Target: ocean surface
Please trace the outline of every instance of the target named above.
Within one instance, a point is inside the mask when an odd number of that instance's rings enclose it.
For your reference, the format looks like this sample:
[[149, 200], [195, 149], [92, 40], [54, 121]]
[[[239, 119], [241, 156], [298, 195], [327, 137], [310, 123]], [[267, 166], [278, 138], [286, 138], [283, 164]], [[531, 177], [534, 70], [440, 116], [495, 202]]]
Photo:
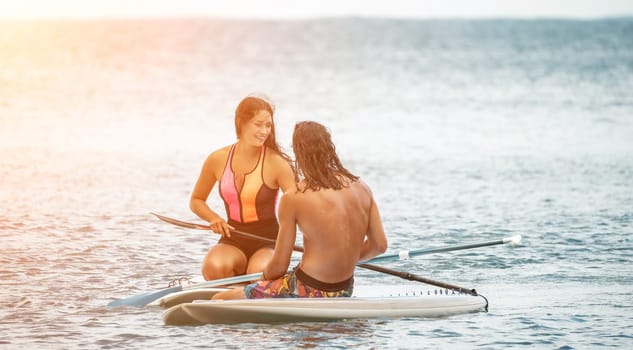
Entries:
[[[20, 22], [0, 21], [0, 349], [144, 349], [241, 348], [480, 349], [582, 349], [633, 348], [633, 18], [580, 21], [556, 20], [400, 20], [348, 18], [288, 21], [197, 19]], [[278, 138], [289, 153], [292, 128], [300, 120], [316, 120], [329, 126], [344, 164], [372, 186], [393, 251], [493, 240], [521, 233], [523, 243], [424, 256], [384, 266], [475, 289], [490, 299], [490, 311], [432, 319], [357, 320], [348, 322], [184, 327], [164, 326], [161, 308], [106, 308], [113, 299], [164, 288], [171, 279], [199, 275], [201, 258], [218, 237], [204, 231], [181, 229], [156, 220], [149, 212], [156, 212], [184, 220], [200, 222], [188, 208], [188, 199], [205, 157], [212, 151], [235, 141], [233, 112], [240, 99], [255, 90], [266, 94], [275, 101]], [[355, 283], [371, 287], [434, 288], [359, 268]], [[217, 210], [224, 210], [215, 191], [208, 203]]]

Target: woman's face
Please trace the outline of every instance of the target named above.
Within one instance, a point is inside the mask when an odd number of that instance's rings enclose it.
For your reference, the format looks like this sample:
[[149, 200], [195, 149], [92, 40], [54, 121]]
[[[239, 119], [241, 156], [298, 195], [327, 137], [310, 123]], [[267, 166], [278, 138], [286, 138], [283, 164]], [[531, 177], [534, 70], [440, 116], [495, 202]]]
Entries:
[[268, 110], [259, 110], [253, 118], [243, 124], [240, 139], [250, 145], [261, 147], [267, 139], [272, 131], [272, 117]]

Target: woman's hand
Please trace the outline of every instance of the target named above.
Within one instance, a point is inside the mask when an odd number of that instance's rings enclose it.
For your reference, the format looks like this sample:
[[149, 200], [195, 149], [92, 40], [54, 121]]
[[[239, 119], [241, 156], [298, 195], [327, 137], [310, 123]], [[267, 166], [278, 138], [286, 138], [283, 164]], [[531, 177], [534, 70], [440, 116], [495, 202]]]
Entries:
[[227, 223], [222, 217], [217, 216], [210, 220], [209, 223], [210, 229], [214, 232], [219, 234], [223, 236], [224, 237], [230, 237], [230, 230], [234, 228]]

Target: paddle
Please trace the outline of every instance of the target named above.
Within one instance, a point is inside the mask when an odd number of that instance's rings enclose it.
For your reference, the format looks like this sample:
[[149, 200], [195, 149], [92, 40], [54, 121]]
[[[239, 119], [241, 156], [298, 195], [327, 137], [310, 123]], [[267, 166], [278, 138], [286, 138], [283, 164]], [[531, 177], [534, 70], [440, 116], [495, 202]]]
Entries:
[[[488, 246], [511, 243], [515, 245], [519, 244], [521, 240], [520, 234], [515, 236], [484, 242], [436, 248], [411, 250], [404, 250], [397, 253], [386, 254], [364, 261], [360, 261], [357, 266], [376, 271], [400, 277], [409, 280], [413, 280], [465, 293], [471, 294], [475, 290], [470, 290], [415, 275], [370, 264], [377, 262], [386, 262], [398, 260], [406, 260], [412, 257], [429, 254], [469, 249]], [[210, 230], [210, 226], [187, 222], [171, 218], [155, 213], [150, 213], [162, 220], [177, 226], [188, 228], [204, 230]], [[262, 237], [238, 230], [231, 229], [231, 233], [246, 237], [274, 243], [275, 240]], [[303, 247], [295, 245], [294, 250], [300, 252], [304, 252]]]
[[[479, 247], [503, 244], [509, 243], [518, 244], [522, 237], [518, 235], [512, 237], [491, 241], [462, 245], [458, 245], [440, 248], [422, 249], [407, 251], [402, 251], [396, 254], [386, 254], [364, 261], [359, 262], [357, 266], [407, 279], [421, 282], [453, 290], [464, 293], [477, 295], [475, 289], [467, 289], [407, 273], [369, 264], [375, 262], [382, 262], [399, 260], [421, 255], [434, 253], [468, 249]], [[185, 287], [177, 286], [157, 291], [144, 293], [126, 298], [113, 301], [108, 304], [108, 306], [144, 306], [161, 297], [172, 293], [188, 289], [219, 286], [244, 282], [255, 280], [262, 277], [261, 273], [239, 276], [209, 281], [195, 285]], [[169, 223], [183, 227], [190, 228], [209, 230], [208, 226], [186, 222], [166, 217], [158, 214], [152, 213], [160, 219]], [[232, 230], [233, 233], [247, 237], [265, 240], [274, 242], [275, 241], [236, 230]], [[294, 250], [302, 252], [303, 248], [299, 246], [294, 246]]]

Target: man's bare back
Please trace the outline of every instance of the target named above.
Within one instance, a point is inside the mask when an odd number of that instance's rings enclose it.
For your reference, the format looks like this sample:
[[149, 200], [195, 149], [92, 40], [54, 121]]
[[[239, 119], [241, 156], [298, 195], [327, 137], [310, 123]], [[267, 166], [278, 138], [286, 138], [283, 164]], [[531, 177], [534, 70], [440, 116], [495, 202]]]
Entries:
[[303, 255], [300, 267], [306, 273], [324, 282], [338, 282], [346, 279], [353, 275], [355, 266], [360, 256], [360, 249], [365, 236], [369, 231], [369, 218], [372, 205], [372, 195], [368, 187], [360, 181], [356, 181], [346, 188], [340, 190], [324, 189], [315, 192], [310, 190], [293, 194], [296, 208], [296, 220], [303, 235], [304, 248], [307, 253]]

